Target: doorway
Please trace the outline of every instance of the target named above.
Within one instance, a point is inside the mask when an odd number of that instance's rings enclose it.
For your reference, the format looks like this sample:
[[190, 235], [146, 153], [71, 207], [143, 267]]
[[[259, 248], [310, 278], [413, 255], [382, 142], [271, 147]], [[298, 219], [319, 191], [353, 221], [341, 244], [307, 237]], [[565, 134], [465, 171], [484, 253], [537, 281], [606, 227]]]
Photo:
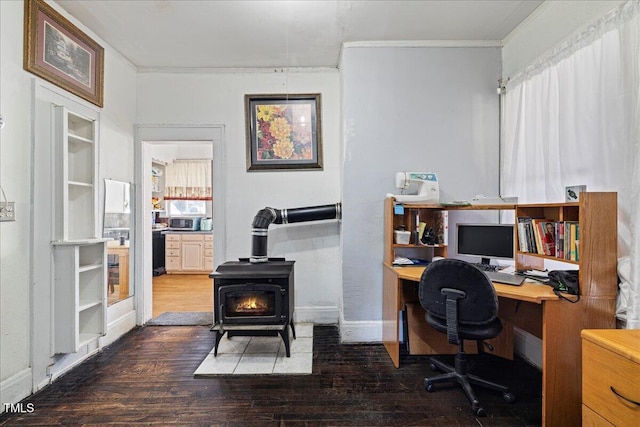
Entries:
[[[224, 194], [224, 127], [219, 125], [187, 126], [145, 126], [136, 127], [136, 181], [139, 186], [136, 196], [136, 204], [142, 208], [136, 210], [136, 233], [141, 244], [137, 247], [135, 256], [140, 268], [136, 270], [136, 282], [140, 291], [136, 293], [137, 323], [142, 325], [157, 315], [160, 310], [182, 311], [189, 307], [193, 307], [191, 311], [201, 306], [195, 303], [205, 295], [211, 295], [211, 281], [207, 274], [185, 275], [180, 274], [170, 275], [162, 274], [154, 277], [153, 246], [153, 223], [157, 216], [153, 211], [154, 206], [151, 202], [153, 193], [152, 166], [154, 147], [160, 146], [169, 147], [173, 145], [180, 148], [179, 152], [183, 153], [191, 147], [208, 145], [208, 157], [213, 163], [212, 194], [214, 202], [211, 211], [214, 226], [212, 270], [225, 259]], [[154, 279], [158, 279], [158, 288], [163, 290], [157, 295], [159, 305], [154, 303]], [[201, 158], [203, 154], [194, 154]], [[189, 154], [180, 154], [184, 157]]]
[[213, 179], [212, 168], [212, 141], [149, 141], [152, 158], [151, 176], [152, 182], [152, 229], [147, 231], [152, 233], [152, 253], [153, 263], [152, 296], [153, 318], [157, 319], [162, 313], [212, 312], [212, 290], [211, 281], [208, 276], [213, 268], [213, 245], [212, 218], [213, 214], [212, 183]]

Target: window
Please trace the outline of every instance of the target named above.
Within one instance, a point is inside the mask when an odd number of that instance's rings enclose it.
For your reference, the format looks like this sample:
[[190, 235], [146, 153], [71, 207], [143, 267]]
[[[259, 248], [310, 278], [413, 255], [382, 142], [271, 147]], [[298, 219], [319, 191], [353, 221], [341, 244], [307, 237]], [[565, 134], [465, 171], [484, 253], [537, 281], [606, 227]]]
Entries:
[[166, 200], [166, 208], [169, 216], [206, 216], [206, 208], [207, 200]]

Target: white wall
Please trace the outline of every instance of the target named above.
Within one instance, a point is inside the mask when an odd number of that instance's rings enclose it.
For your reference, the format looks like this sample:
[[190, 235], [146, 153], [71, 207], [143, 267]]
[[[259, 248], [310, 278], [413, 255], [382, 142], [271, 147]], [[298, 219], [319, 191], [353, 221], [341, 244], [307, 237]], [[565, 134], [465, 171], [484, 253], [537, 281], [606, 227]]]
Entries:
[[[0, 7], [0, 112], [7, 123], [0, 133], [0, 182], [9, 200], [16, 202], [17, 221], [0, 224], [0, 402], [16, 402], [45, 385], [64, 370], [86, 357], [87, 349], [64, 357], [51, 357], [51, 305], [52, 279], [47, 258], [33, 256], [33, 248], [49, 245], [47, 234], [34, 233], [34, 223], [43, 219], [50, 225], [50, 206], [37, 197], [34, 188], [43, 188], [51, 184], [51, 177], [31, 182], [35, 174], [33, 161], [39, 146], [33, 141], [32, 123], [34, 83], [91, 108], [96, 107], [48, 83], [23, 70], [23, 1], [1, 1]], [[100, 183], [106, 177], [128, 181], [133, 181], [133, 120], [136, 106], [135, 89], [135, 69], [87, 29], [70, 19], [105, 48], [105, 106], [101, 111]], [[108, 335], [99, 342], [101, 346], [108, 344], [135, 325], [132, 299], [114, 305], [108, 309]], [[103, 207], [103, 185], [100, 189], [100, 207]], [[57, 9], [55, 3], [49, 3]]]
[[0, 111], [6, 123], [0, 134], [0, 183], [9, 201], [16, 202], [16, 222], [0, 222], [0, 402], [13, 402], [16, 397], [24, 397], [31, 390], [30, 348], [29, 341], [30, 319], [30, 260], [28, 256], [31, 236], [30, 228], [31, 168], [30, 120], [31, 108], [30, 95], [30, 75], [22, 70], [23, 3], [1, 1], [0, 6]]
[[[137, 123], [141, 125], [163, 124], [185, 125], [198, 125], [211, 124], [224, 125], [225, 133], [225, 224], [214, 223], [214, 231], [224, 227], [225, 254], [215, 255], [216, 263], [251, 256], [251, 224], [256, 213], [264, 207], [287, 208], [332, 204], [340, 201], [340, 91], [338, 70], [285, 71], [279, 70], [200, 74], [142, 73], [138, 76], [138, 106]], [[322, 93], [323, 170], [246, 172], [246, 151], [244, 101], [244, 94], [270, 94], [275, 93]], [[338, 322], [341, 293], [340, 223], [336, 221], [320, 221], [301, 224], [273, 225], [269, 228], [268, 256], [282, 256], [295, 261], [296, 301], [296, 319], [321, 323]]]
[[435, 172], [439, 179], [441, 201], [467, 200], [478, 194], [496, 196], [498, 192], [498, 98], [496, 90], [501, 70], [500, 49], [496, 47], [413, 47], [409, 48], [347, 46], [343, 50], [341, 69], [343, 81], [344, 162], [343, 199], [343, 277], [344, 319], [341, 330], [343, 339], [350, 341], [373, 341], [381, 339], [383, 230], [383, 203], [386, 193], [398, 193], [393, 183], [396, 171], [420, 171]]
[[585, 28], [591, 22], [615, 8], [627, 0], [584, 0], [580, 1], [547, 1], [534, 11], [530, 16], [505, 38], [502, 52], [503, 66], [502, 76], [511, 77], [524, 69], [547, 51], [553, 48], [570, 35]]

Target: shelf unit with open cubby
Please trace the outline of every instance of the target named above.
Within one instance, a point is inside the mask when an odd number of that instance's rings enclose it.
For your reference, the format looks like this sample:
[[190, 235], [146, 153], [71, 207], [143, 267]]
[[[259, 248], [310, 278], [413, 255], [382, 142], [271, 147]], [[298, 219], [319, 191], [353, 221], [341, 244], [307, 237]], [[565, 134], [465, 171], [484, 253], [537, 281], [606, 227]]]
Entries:
[[54, 204], [54, 238], [53, 244], [54, 267], [54, 334], [53, 347], [54, 353], [67, 353], [79, 351], [81, 347], [95, 341], [106, 333], [107, 279], [107, 261], [106, 240], [101, 237], [98, 216], [98, 113], [93, 117], [80, 114], [63, 106], [55, 106], [54, 111], [56, 166], [54, 170], [55, 193]]
[[[560, 262], [560, 268], [572, 269], [579, 268], [580, 293], [582, 297], [591, 297], [601, 299], [600, 303], [611, 302], [617, 295], [617, 192], [585, 192], [581, 194], [578, 202], [534, 204], [517, 204], [515, 213], [516, 219], [524, 217], [562, 222], [567, 221], [577, 222], [580, 231], [579, 246], [579, 260], [576, 261], [528, 252], [516, 251], [515, 263], [518, 270], [544, 270], [546, 261]], [[515, 248], [519, 248], [518, 241]]]
[[[418, 238], [418, 228], [420, 222], [425, 223], [427, 227], [435, 228], [436, 217], [436, 213], [448, 210], [440, 205], [428, 205], [410, 204], [400, 205], [402, 213], [396, 214], [396, 204], [394, 198], [387, 198], [385, 201], [385, 207], [384, 250], [383, 262], [391, 266], [397, 257], [403, 257], [429, 260], [434, 256], [447, 257], [447, 245], [442, 243], [438, 244], [426, 245], [420, 242]], [[401, 243], [396, 243], [393, 232], [399, 229], [404, 229], [410, 233], [409, 243], [405, 244]]]

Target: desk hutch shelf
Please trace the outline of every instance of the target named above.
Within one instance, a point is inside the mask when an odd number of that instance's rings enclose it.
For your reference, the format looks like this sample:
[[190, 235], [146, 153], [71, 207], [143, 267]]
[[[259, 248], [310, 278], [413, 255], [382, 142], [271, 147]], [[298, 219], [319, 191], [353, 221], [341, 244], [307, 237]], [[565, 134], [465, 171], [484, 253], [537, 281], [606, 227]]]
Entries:
[[[435, 227], [435, 212], [458, 210], [514, 210], [515, 221], [520, 217], [577, 222], [580, 228], [579, 261], [561, 259], [551, 256], [515, 251], [515, 266], [517, 270], [544, 269], [546, 261], [555, 261], [567, 266], [554, 268], [579, 269], [580, 301], [572, 304], [555, 296], [549, 286], [529, 283], [518, 286], [494, 284], [499, 298], [499, 312], [504, 328], [495, 348], [495, 354], [508, 358], [513, 357], [513, 328], [517, 327], [539, 338], [542, 343], [543, 391], [542, 414], [543, 426], [579, 426], [581, 422], [581, 349], [580, 332], [584, 329], [614, 329], [617, 288], [617, 192], [580, 192], [579, 202], [564, 203], [451, 206], [419, 204], [403, 205], [403, 213], [396, 215], [396, 201], [392, 198], [386, 198], [384, 210], [383, 299], [383, 342], [395, 366], [400, 366], [399, 322], [402, 314], [407, 320], [408, 354], [431, 354], [454, 353], [455, 349], [442, 344], [440, 334], [433, 333], [424, 320], [424, 312], [418, 302], [417, 293], [422, 267], [393, 267], [395, 256], [430, 260], [435, 256], [448, 257], [448, 248], [444, 244], [425, 246], [416, 240], [416, 222], [424, 222], [429, 227]], [[394, 231], [400, 227], [412, 232], [409, 245], [394, 244]], [[515, 248], [520, 248], [516, 226], [514, 232]]]

